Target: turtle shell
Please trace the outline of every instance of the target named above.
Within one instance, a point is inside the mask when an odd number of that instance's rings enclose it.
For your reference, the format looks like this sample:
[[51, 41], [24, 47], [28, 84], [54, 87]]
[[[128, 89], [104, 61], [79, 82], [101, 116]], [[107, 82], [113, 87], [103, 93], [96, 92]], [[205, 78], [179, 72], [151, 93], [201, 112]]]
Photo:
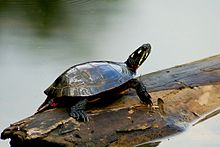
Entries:
[[130, 80], [134, 77], [135, 73], [128, 69], [127, 65], [124, 63], [115, 62], [107, 61], [94, 61], [92, 62], [88, 62], [81, 64], [75, 65], [70, 68], [67, 70], [57, 78], [51, 86], [44, 91], [47, 96], [52, 97], [61, 97], [68, 96], [73, 97], [92, 96], [108, 91], [120, 86]]

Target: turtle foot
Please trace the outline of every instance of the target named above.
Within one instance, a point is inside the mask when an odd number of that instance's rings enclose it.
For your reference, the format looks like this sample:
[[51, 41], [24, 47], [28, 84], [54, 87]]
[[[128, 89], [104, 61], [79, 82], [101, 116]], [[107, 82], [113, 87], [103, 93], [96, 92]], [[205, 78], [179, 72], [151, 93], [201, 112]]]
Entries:
[[86, 106], [87, 100], [85, 99], [81, 101], [80, 101], [75, 105], [73, 105], [70, 109], [70, 116], [74, 118], [79, 121], [88, 122], [89, 120], [89, 119], [85, 111], [84, 111]]
[[87, 115], [84, 111], [85, 110], [75, 110], [71, 108], [70, 115], [70, 116], [74, 118], [78, 121], [87, 122], [89, 121], [89, 119]]

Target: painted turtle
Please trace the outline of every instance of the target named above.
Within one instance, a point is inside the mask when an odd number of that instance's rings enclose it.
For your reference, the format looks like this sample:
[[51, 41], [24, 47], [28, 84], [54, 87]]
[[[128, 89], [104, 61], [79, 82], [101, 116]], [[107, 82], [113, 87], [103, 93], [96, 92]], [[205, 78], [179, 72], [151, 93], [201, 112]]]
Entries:
[[135, 89], [137, 94], [142, 102], [143, 102], [147, 105], [152, 105], [151, 97], [148, 93], [143, 83], [134, 78], [137, 68], [145, 61], [149, 54], [151, 50], [150, 44], [144, 44], [132, 53], [129, 57], [125, 62], [99, 61], [93, 61], [75, 65], [71, 67], [58, 77], [51, 86], [44, 91], [47, 96], [48, 96], [44, 103], [38, 108], [37, 113], [51, 108], [58, 107], [65, 107], [70, 108], [70, 116], [71, 116], [78, 120], [84, 121], [88, 121], [88, 118], [85, 112], [86, 106], [102, 99], [104, 103], [115, 96], [120, 94], [129, 88]]

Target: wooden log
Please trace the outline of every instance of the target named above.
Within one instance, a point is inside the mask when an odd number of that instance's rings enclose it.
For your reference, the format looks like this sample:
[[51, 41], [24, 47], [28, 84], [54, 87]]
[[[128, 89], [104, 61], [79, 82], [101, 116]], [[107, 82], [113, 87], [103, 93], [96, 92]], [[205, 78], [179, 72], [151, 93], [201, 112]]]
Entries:
[[[140, 103], [134, 91], [130, 90], [121, 98], [112, 104], [101, 108], [92, 109], [87, 111], [90, 121], [86, 123], [79, 122], [69, 116], [65, 108], [61, 108], [53, 109], [36, 114], [12, 124], [1, 133], [1, 139], [11, 139], [11, 146], [49, 145], [58, 146], [129, 146], [156, 139], [183, 131], [186, 127], [187, 123], [191, 122], [197, 119], [202, 115], [220, 106], [220, 55], [187, 64], [152, 73], [139, 77], [139, 79], [143, 81], [153, 98], [154, 105], [159, 104], [152, 109], [146, 108], [146, 106]], [[159, 97], [164, 100], [158, 99]]]

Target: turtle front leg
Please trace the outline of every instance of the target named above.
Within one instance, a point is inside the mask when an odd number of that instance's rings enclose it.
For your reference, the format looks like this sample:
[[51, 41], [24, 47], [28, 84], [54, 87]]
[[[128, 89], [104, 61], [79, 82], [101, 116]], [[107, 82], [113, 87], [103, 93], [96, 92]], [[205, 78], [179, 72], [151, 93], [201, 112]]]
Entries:
[[80, 101], [74, 105], [70, 108], [70, 116], [76, 119], [77, 120], [85, 122], [88, 122], [89, 120], [89, 119], [85, 111], [84, 111], [88, 100], [87, 99], [83, 99], [85, 100]]
[[152, 106], [153, 104], [151, 100], [151, 97], [148, 93], [146, 89], [146, 88], [142, 82], [137, 80], [138, 79], [133, 79], [129, 81], [129, 87], [135, 89], [137, 94], [142, 102], [146, 104], [147, 105]]

